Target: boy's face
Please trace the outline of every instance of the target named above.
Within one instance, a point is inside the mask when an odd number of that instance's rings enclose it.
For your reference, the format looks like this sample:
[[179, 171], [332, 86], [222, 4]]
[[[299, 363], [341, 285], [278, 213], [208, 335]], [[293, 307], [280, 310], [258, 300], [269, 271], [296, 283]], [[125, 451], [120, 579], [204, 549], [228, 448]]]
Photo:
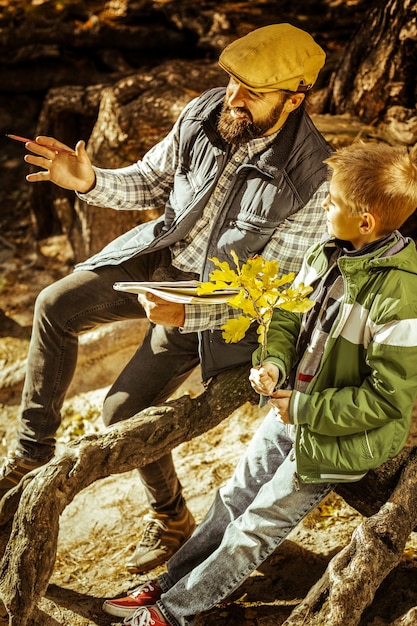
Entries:
[[358, 215], [352, 216], [349, 209], [344, 203], [337, 183], [333, 178], [330, 182], [329, 193], [323, 203], [323, 207], [327, 212], [327, 227], [329, 236], [346, 241], [350, 241], [353, 245], [355, 249], [362, 247], [363, 243], [363, 238], [360, 226], [363, 220], [363, 215]]

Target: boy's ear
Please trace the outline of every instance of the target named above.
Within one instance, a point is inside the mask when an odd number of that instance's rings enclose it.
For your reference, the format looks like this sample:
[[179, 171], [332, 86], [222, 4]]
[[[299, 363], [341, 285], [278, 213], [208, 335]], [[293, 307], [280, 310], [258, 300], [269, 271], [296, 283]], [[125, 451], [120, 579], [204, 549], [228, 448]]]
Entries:
[[372, 234], [375, 230], [377, 225], [375, 217], [371, 213], [365, 212], [367, 213], [362, 214], [361, 219], [359, 226], [361, 234], [367, 235]]

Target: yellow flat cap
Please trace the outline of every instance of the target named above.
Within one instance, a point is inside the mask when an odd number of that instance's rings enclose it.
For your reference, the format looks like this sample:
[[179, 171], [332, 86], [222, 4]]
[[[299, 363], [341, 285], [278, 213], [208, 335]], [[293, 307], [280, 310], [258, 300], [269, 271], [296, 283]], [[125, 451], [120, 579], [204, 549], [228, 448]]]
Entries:
[[314, 84], [320, 71], [324, 64], [326, 56], [323, 50], [308, 33], [287, 23], [269, 25], [255, 30], [229, 44], [220, 55], [219, 66], [251, 90], [259, 92], [269, 92], [280, 89], [295, 91], [308, 91]]

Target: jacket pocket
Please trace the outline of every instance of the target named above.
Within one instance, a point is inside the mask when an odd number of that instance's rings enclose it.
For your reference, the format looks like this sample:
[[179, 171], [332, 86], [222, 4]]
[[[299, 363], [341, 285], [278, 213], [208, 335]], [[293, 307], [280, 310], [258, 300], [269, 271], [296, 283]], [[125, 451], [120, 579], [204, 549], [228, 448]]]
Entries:
[[370, 459], [374, 459], [376, 457], [375, 456], [372, 449], [370, 439], [368, 435], [368, 431], [364, 431], [362, 438], [361, 444], [362, 454], [364, 458]]

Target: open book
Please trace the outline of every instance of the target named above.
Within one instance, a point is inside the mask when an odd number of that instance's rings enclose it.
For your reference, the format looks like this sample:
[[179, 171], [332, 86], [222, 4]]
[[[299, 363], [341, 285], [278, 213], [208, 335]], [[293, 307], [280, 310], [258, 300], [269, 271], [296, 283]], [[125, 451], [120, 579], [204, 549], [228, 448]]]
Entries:
[[223, 289], [210, 294], [198, 295], [197, 290], [199, 285], [199, 281], [176, 281], [168, 282], [116, 282], [113, 286], [114, 290], [124, 291], [136, 294], [152, 293], [157, 296], [168, 301], [177, 303], [188, 304], [202, 303], [207, 304], [219, 304], [224, 303], [234, 295], [238, 293], [240, 289]]

